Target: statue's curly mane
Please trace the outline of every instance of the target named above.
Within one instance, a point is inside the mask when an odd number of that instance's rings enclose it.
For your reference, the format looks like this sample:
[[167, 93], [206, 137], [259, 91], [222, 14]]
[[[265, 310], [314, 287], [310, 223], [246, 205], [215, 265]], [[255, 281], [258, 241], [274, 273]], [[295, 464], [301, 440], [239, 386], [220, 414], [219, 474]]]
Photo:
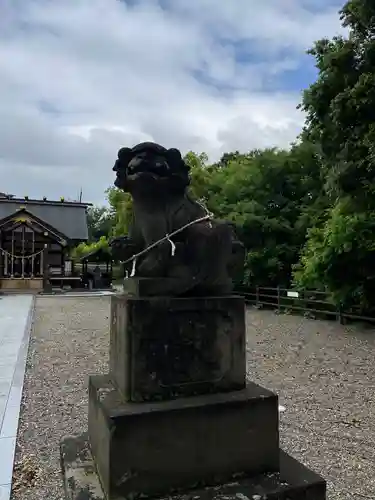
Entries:
[[184, 192], [190, 181], [189, 173], [190, 168], [184, 161], [179, 150], [174, 148], [167, 149], [157, 143], [149, 142], [145, 142], [137, 145], [132, 148], [123, 147], [118, 152], [118, 158], [113, 168], [117, 175], [116, 186], [127, 191], [131, 191], [130, 183], [136, 180], [139, 184], [143, 182], [146, 184], [151, 178], [154, 186], [159, 186], [170, 190]]

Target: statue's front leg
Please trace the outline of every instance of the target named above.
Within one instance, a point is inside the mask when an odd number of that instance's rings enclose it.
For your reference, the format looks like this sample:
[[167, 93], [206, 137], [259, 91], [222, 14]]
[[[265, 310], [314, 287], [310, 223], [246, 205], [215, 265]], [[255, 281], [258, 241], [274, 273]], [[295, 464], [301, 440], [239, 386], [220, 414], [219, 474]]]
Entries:
[[141, 214], [142, 228], [143, 235], [145, 242], [145, 254], [140, 257], [136, 266], [136, 276], [145, 277], [166, 277], [171, 255], [171, 244], [166, 240], [159, 243], [154, 247], [148, 250], [147, 248], [163, 239], [167, 233], [167, 222], [164, 213], [154, 214]]
[[155, 248], [149, 251], [143, 256], [139, 259], [139, 263], [136, 267], [136, 276], [145, 277], [165, 277], [167, 273], [168, 265], [171, 256], [170, 247], [168, 243], [163, 242]]

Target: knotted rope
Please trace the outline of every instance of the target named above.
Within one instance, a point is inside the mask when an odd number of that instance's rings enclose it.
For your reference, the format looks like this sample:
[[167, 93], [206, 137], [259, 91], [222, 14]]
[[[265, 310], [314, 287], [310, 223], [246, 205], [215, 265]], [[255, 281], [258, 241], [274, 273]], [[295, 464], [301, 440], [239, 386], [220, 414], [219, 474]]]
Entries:
[[193, 220], [181, 227], [171, 233], [167, 234], [162, 238], [153, 243], [146, 248], [131, 257], [125, 261], [123, 261], [123, 264], [127, 264], [128, 262], [132, 262], [132, 268], [131, 272], [130, 277], [135, 277], [137, 259], [145, 254], [165, 241], [169, 242], [171, 246], [171, 253], [172, 257], [175, 255], [176, 247], [175, 243], [173, 242], [171, 238], [183, 231], [189, 227], [195, 224], [209, 220], [211, 228], [211, 219], [213, 218], [213, 214], [208, 211], [202, 204], [198, 202], [201, 207], [206, 211], [206, 215], [197, 219]]

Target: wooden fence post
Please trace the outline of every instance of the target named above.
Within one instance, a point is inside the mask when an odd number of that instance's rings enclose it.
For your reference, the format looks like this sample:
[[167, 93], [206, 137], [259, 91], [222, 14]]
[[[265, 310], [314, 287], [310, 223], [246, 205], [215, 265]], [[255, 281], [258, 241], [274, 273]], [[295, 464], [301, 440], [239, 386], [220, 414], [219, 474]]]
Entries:
[[277, 308], [279, 312], [280, 310], [280, 287], [278, 284], [277, 289]]
[[344, 324], [343, 309], [342, 304], [340, 301], [337, 308], [338, 315], [337, 313], [337, 320], [339, 321], [340, 325], [342, 325]]
[[256, 306], [260, 305], [259, 304], [259, 287], [257, 284], [256, 289]]
[[344, 323], [343, 308], [341, 302], [339, 302], [338, 311], [338, 318], [340, 325], [343, 325]]

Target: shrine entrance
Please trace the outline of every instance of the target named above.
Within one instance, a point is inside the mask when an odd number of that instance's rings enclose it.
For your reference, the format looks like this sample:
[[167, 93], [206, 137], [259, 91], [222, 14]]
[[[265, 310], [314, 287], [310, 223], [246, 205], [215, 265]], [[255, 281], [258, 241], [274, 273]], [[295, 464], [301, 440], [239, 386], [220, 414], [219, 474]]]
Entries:
[[36, 242], [35, 232], [23, 225], [11, 231], [10, 240], [6, 242], [6, 248], [1, 248], [3, 256], [3, 278], [30, 278], [43, 276], [43, 258], [44, 244], [40, 242]]
[[45, 244], [36, 230], [21, 222], [15, 227], [10, 228], [6, 231], [2, 230], [2, 240], [0, 250], [2, 254], [3, 267], [2, 278], [30, 278], [43, 276], [43, 256]]
[[65, 249], [61, 237], [28, 214], [20, 213], [4, 222], [0, 227], [0, 272], [1, 288], [14, 289], [43, 289], [43, 279], [49, 276], [51, 267], [56, 266], [60, 273], [64, 263]]

